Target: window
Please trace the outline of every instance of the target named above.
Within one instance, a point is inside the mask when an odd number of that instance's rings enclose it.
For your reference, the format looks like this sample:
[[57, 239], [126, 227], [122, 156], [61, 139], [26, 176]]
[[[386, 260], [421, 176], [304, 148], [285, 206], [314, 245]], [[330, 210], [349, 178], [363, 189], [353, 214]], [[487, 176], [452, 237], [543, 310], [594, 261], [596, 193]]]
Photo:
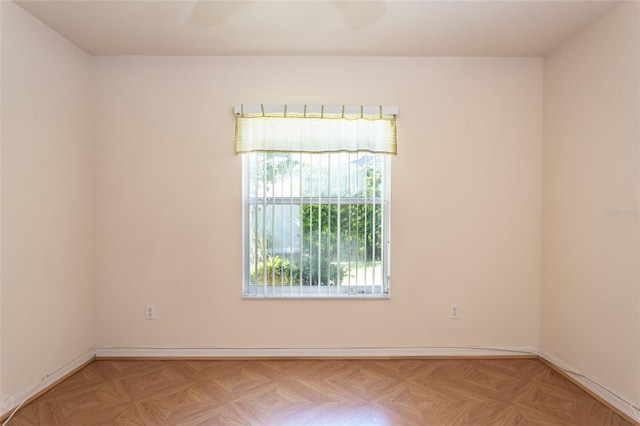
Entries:
[[[243, 110], [237, 111], [236, 148], [243, 156], [243, 295], [247, 297], [389, 297], [389, 241], [390, 157], [384, 149], [371, 149], [373, 144], [377, 147], [387, 145], [395, 151], [395, 115], [383, 114], [383, 109], [378, 106], [377, 115], [366, 115], [363, 106], [350, 117], [343, 106], [333, 115], [323, 107], [319, 114], [306, 109], [299, 113], [267, 113], [262, 105], [254, 115]], [[346, 150], [343, 141], [350, 145]]]

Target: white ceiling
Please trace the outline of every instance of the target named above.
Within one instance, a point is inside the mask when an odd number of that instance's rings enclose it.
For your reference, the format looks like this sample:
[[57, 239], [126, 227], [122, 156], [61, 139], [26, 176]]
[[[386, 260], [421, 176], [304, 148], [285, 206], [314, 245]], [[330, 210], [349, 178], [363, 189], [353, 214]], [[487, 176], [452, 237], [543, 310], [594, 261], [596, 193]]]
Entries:
[[529, 1], [457, 1], [399, 0], [377, 1], [238, 1], [184, 1], [92, 1], [29, 1], [15, 1], [24, 9], [91, 54], [102, 55], [337, 55], [398, 56], [541, 56], [619, 4], [615, 1], [545, 1], [541, 0]]

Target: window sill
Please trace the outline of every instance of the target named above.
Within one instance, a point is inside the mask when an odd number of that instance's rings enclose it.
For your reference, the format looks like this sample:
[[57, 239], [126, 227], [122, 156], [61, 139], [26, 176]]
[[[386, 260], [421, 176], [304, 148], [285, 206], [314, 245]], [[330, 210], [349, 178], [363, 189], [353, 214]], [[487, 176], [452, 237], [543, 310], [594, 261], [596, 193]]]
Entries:
[[391, 298], [389, 294], [329, 294], [325, 295], [319, 294], [308, 295], [300, 294], [291, 295], [271, 294], [243, 294], [242, 299], [250, 300], [265, 299], [277, 299], [281, 300], [285, 299], [300, 300], [322, 300], [327, 299], [338, 300], [369, 299], [384, 300], [388, 300]]

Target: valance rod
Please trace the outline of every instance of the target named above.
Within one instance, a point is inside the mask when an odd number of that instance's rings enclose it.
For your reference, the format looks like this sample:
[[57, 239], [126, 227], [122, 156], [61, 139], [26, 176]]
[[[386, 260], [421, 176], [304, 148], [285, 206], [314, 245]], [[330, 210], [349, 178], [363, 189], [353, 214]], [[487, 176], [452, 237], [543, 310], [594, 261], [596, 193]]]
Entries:
[[365, 118], [372, 119], [379, 118], [381, 119], [398, 115], [399, 108], [395, 106], [371, 105], [300, 105], [278, 104], [244, 104], [235, 106], [234, 112], [237, 116], [244, 117], [265, 117], [269, 116], [284, 117], [332, 118]]

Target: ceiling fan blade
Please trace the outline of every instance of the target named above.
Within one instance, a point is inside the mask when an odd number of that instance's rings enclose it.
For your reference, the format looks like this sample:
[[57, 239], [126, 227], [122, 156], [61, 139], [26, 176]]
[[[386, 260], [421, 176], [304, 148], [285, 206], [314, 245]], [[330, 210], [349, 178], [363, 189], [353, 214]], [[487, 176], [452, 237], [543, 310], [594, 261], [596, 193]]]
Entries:
[[217, 26], [222, 25], [227, 21], [232, 14], [254, 2], [253, 0], [239, 1], [215, 1], [200, 0], [196, 1], [188, 21], [190, 24], [203, 27]]

